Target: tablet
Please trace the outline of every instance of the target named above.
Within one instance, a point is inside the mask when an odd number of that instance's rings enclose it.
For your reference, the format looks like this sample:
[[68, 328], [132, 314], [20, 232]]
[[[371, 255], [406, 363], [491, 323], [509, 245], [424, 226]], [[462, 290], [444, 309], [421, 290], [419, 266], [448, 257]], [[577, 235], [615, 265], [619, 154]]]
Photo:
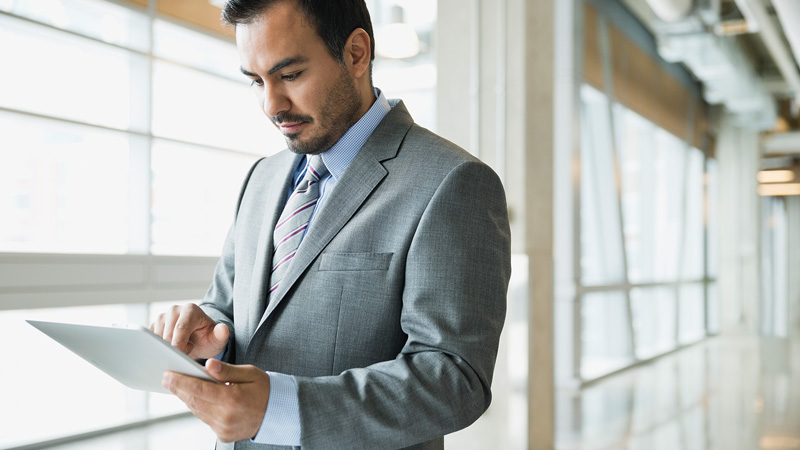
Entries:
[[164, 372], [171, 371], [211, 381], [216, 381], [206, 373], [202, 366], [166, 341], [146, 328], [136, 325], [106, 327], [26, 320], [27, 322], [104, 372], [130, 388], [152, 392], [171, 393], [161, 385]]

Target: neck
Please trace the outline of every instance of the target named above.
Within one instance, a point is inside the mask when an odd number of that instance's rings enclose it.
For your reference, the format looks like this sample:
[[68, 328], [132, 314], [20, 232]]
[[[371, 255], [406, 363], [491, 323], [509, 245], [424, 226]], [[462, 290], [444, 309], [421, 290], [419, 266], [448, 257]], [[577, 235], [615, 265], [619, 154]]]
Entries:
[[374, 92], [374, 88], [369, 80], [366, 82], [361, 84], [360, 88], [358, 90], [359, 95], [361, 98], [361, 108], [358, 115], [359, 118], [364, 116], [366, 113], [372, 106], [377, 99]]

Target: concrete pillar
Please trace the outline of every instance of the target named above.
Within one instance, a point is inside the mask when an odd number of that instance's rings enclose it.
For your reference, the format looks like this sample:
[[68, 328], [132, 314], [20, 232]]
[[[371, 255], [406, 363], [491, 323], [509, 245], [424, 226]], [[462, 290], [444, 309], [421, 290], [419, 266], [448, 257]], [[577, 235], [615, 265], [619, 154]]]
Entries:
[[800, 273], [800, 196], [794, 196], [786, 198], [787, 215], [788, 249], [787, 247], [788, 263], [787, 271], [788, 277], [788, 290], [787, 294], [788, 302], [789, 325], [788, 330], [790, 337], [800, 337], [800, 277], [796, 276]]
[[743, 332], [750, 334], [758, 334], [760, 293], [759, 284], [759, 232], [760, 210], [756, 176], [760, 163], [759, 136], [757, 131], [750, 130], [736, 123], [729, 117], [723, 117], [720, 123], [717, 151], [719, 170], [719, 254], [720, 262], [718, 279], [722, 333]]

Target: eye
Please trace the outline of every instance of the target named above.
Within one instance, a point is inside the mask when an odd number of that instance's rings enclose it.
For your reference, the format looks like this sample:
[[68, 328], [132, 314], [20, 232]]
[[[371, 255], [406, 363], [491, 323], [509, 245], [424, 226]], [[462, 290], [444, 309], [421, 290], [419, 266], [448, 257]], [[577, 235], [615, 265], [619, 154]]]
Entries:
[[285, 81], [290, 82], [296, 81], [298, 77], [302, 74], [302, 71], [297, 72], [288, 74], [285, 74], [281, 76], [281, 80]]
[[263, 86], [263, 80], [259, 79], [253, 79], [251, 82], [251, 86]]

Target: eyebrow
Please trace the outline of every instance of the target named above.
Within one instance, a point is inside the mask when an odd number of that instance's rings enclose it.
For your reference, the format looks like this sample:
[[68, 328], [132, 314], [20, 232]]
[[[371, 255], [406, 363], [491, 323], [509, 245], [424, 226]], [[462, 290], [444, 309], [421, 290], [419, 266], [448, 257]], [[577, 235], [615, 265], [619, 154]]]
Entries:
[[[295, 65], [307, 62], [307, 58], [297, 56], [299, 57], [292, 57], [286, 58], [280, 61], [268, 70], [267, 74], [271, 75], [280, 70], [289, 66]], [[243, 67], [240, 67], [240, 71], [246, 76], [251, 77], [258, 77], [258, 75], [247, 70]]]

